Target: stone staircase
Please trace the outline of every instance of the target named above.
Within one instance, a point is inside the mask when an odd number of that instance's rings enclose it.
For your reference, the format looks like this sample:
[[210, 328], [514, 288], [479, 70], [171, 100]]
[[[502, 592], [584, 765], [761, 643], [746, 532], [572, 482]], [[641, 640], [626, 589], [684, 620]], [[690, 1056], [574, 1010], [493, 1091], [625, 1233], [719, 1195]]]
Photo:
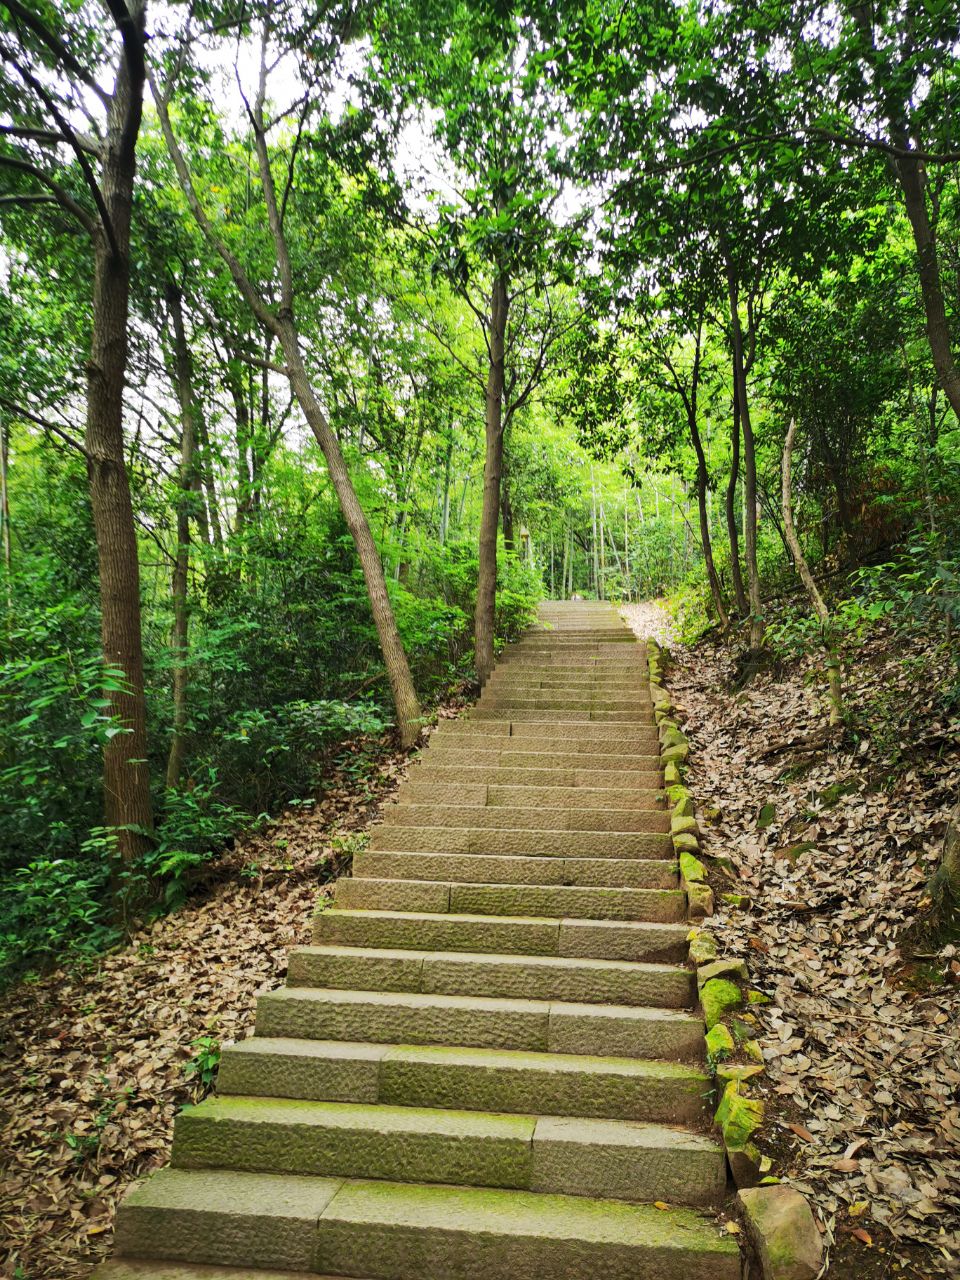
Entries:
[[317, 916], [312, 944], [291, 951], [286, 987], [259, 996], [255, 1037], [225, 1049], [216, 1096], [180, 1114], [170, 1166], [133, 1189], [119, 1211], [115, 1258], [96, 1273], [100, 1280], [291, 1280], [291, 1274], [399, 1280], [737, 1280], [739, 1249], [709, 1213], [726, 1195], [724, 1150], [708, 1132], [703, 1028], [686, 959], [685, 907], [660, 791], [662, 780], [643, 650], [609, 605], [548, 604], [541, 622], [506, 652], [476, 707], [439, 727], [349, 877], [338, 881], [334, 907]]

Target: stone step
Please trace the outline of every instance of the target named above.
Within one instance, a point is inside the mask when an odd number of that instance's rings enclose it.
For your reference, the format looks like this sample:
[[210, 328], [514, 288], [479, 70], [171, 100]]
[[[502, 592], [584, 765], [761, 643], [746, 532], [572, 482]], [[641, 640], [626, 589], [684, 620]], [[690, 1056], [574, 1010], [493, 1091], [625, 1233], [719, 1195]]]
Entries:
[[545, 646], [554, 651], [567, 648], [585, 649], [615, 645], [637, 645], [637, 638], [628, 628], [604, 628], [593, 630], [588, 629], [571, 632], [560, 630], [553, 631], [532, 629], [509, 647], [513, 651], [521, 651], [525, 649]]
[[[485, 685], [481, 699], [484, 704], [494, 699], [520, 697], [540, 701], [557, 701], [560, 705], [552, 709], [563, 710], [567, 705], [578, 707], [595, 705], [602, 710], [609, 701], [615, 704], [626, 703], [628, 707], [637, 707], [645, 714], [653, 711], [653, 703], [649, 684], [639, 679], [612, 684], [609, 680], [595, 681], [588, 678], [558, 679], [555, 684], [543, 685], [543, 677], [533, 678], [517, 674], [510, 679], [494, 677]], [[620, 709], [615, 705], [611, 709]]]
[[476, 996], [557, 1000], [581, 1003], [608, 1003], [668, 1008], [690, 1008], [696, 1000], [692, 971], [678, 966], [621, 961], [482, 953], [422, 951], [410, 949], [384, 949], [313, 946], [293, 948], [289, 954], [287, 982], [292, 986]]
[[353, 856], [353, 878], [435, 880], [469, 883], [527, 884], [550, 884], [596, 886], [616, 886], [626, 888], [677, 888], [678, 872], [676, 859], [553, 858], [471, 854], [440, 854], [416, 852], [366, 850]]
[[[564, 723], [573, 724], [584, 722], [595, 724], [620, 724], [643, 728], [653, 724], [652, 712], [647, 716], [639, 709], [623, 710], [592, 710], [588, 709], [559, 711], [552, 717], [547, 709], [530, 709], [516, 708], [509, 711], [510, 721], [536, 723], [553, 726]], [[480, 703], [464, 712], [464, 718], [475, 721], [500, 721], [504, 715], [504, 709]]]
[[523, 737], [488, 738], [475, 733], [434, 736], [419, 761], [495, 766], [499, 767], [568, 768], [597, 771], [606, 769], [656, 771], [660, 769], [659, 744], [648, 743], [638, 749], [619, 739], [603, 743], [580, 743], [575, 739], [563, 739], [555, 748], [537, 749], [543, 745], [536, 740]]
[[529, 691], [516, 692], [500, 690], [490, 690], [484, 694], [477, 706], [478, 710], [488, 711], [496, 708], [511, 716], [514, 711], [540, 710], [546, 712], [562, 711], [591, 712], [632, 712], [632, 719], [653, 724], [652, 704], [649, 699], [634, 695], [620, 697], [589, 694], [556, 696], [547, 691], [541, 696]]
[[383, 811], [382, 825], [392, 827], [443, 827], [450, 828], [531, 830], [536, 832], [661, 833], [670, 831], [670, 814], [662, 809], [615, 809], [541, 805], [535, 806], [431, 804], [409, 803], [387, 805]]
[[279, 1039], [256, 1036], [224, 1048], [217, 1084], [220, 1095], [272, 1096], [321, 1101], [377, 1102], [398, 1106], [449, 1107], [457, 1109], [605, 1118], [679, 1124], [702, 1120], [705, 1098], [713, 1084], [708, 1076], [693, 1065], [636, 1059], [459, 1047], [377, 1045], [372, 1043]]
[[346, 1277], [319, 1276], [315, 1273], [268, 1270], [189, 1263], [181, 1264], [172, 1262], [138, 1259], [115, 1259], [102, 1264], [93, 1275], [92, 1280], [347, 1280]]
[[631, 787], [609, 788], [554, 786], [493, 786], [466, 782], [459, 784], [421, 783], [414, 781], [415, 772], [401, 788], [396, 800], [400, 805], [447, 804], [504, 807], [555, 806], [566, 808], [618, 810], [656, 810], [663, 808], [663, 791]]
[[333, 908], [320, 913], [313, 922], [313, 943], [356, 947], [432, 949], [444, 951], [515, 953], [652, 961], [682, 961], [686, 958], [688, 926], [684, 923], [592, 920], [577, 918], [519, 917], [399, 911], [352, 911]]
[[465, 739], [479, 744], [490, 743], [485, 749], [546, 750], [577, 750], [586, 754], [601, 754], [613, 751], [643, 751], [648, 754], [659, 751], [659, 740], [653, 725], [640, 724], [626, 725], [563, 721], [537, 721], [531, 722], [490, 719], [476, 720], [461, 718], [443, 722], [431, 737], [431, 745], [439, 741]]
[[[426, 784], [428, 779], [444, 784], [454, 783], [461, 778], [466, 783], [567, 788], [615, 786], [619, 788], [634, 787], [650, 792], [662, 784], [658, 757], [645, 758], [650, 768], [629, 767], [639, 758], [629, 757], [623, 767], [606, 769], [582, 768], [571, 765], [552, 767], [546, 765], [500, 764], [500, 753], [476, 753], [467, 751], [453, 754], [466, 761], [462, 764], [447, 763], [451, 757], [426, 755], [412, 767], [408, 778]], [[486, 762], [475, 766], [467, 762], [479, 757]], [[565, 756], [565, 760], [583, 761], [583, 757]], [[544, 756], [544, 760], [549, 761], [557, 757]]]
[[597, 919], [675, 922], [683, 918], [686, 907], [685, 895], [677, 889], [641, 889], [604, 886], [509, 884], [400, 880], [342, 877], [336, 884], [335, 903], [339, 909], [405, 911], [440, 913], [554, 917], [578, 916]]
[[396, 1044], [447, 1045], [673, 1060], [702, 1060], [705, 1051], [702, 1019], [692, 1013], [671, 1009], [539, 1000], [299, 987], [284, 987], [258, 996], [256, 1034], [272, 1037], [361, 1041]]
[[739, 1246], [695, 1210], [529, 1192], [239, 1172], [167, 1169], [151, 1177], [126, 1197], [119, 1214], [117, 1238], [120, 1253], [234, 1266], [243, 1264], [317, 1273], [378, 1277], [382, 1280], [512, 1280], [543, 1275], [553, 1280], [581, 1280], [590, 1275], [607, 1280], [739, 1280]]
[[176, 1119], [170, 1165], [183, 1169], [225, 1168], [239, 1171], [509, 1188], [525, 1191], [641, 1201], [662, 1197], [674, 1204], [708, 1205], [721, 1199], [726, 1183], [725, 1153], [714, 1140], [687, 1130], [624, 1120], [527, 1115], [388, 1105], [227, 1096], [213, 1097], [183, 1111]]
[[370, 848], [380, 850], [557, 856], [668, 858], [673, 853], [669, 834], [655, 832], [559, 831], [502, 828], [380, 825], [372, 833]]

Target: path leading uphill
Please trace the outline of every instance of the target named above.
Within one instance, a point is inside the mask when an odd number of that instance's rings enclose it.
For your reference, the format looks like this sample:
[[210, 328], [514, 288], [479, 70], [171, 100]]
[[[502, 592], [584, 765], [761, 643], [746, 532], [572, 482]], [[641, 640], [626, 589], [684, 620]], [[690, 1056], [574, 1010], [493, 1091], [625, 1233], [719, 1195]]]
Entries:
[[708, 1133], [703, 1029], [685, 953], [684, 905], [669, 837], [644, 652], [610, 606], [549, 604], [540, 625], [505, 653], [476, 708], [439, 728], [349, 877], [338, 882], [334, 907], [317, 917], [313, 945], [292, 950], [286, 986], [259, 997], [256, 1036], [225, 1050], [216, 1095], [177, 1119], [171, 1165], [132, 1191], [119, 1211], [116, 1258], [96, 1272], [99, 1280], [291, 1280], [290, 1273], [386, 1280], [738, 1280], [741, 1265], [735, 1240], [722, 1235], [710, 1211], [726, 1194], [724, 1150]]

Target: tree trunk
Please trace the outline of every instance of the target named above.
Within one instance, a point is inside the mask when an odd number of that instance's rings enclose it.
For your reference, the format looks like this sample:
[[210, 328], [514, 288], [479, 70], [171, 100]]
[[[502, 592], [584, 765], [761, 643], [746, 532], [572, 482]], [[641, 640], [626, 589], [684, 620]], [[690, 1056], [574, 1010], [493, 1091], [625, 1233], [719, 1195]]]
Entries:
[[181, 292], [175, 284], [167, 283], [166, 294], [173, 329], [174, 351], [174, 373], [181, 420], [181, 454], [176, 519], [177, 542], [172, 580], [172, 593], [174, 616], [171, 638], [173, 660], [172, 681], [173, 720], [166, 772], [166, 788], [175, 788], [180, 782], [185, 745], [184, 737], [187, 719], [188, 665], [188, 580], [190, 553], [190, 520], [198, 505], [199, 490], [196, 457], [195, 413], [192, 360], [185, 334]]
[[697, 402], [695, 398], [688, 405], [688, 426], [697, 461], [696, 480], [696, 491], [699, 519], [700, 535], [710, 591], [719, 622], [725, 632], [729, 626], [729, 618], [713, 556], [709, 513], [707, 504], [708, 476], [705, 454], [697, 420]]
[[590, 466], [591, 482], [592, 544], [591, 542], [594, 594], [598, 600], [602, 599], [601, 589], [598, 542], [597, 498], [593, 462]]
[[405, 748], [414, 744], [421, 730], [420, 708], [406, 656], [388, 595], [382, 563], [367, 520], [354, 488], [340, 445], [327, 420], [317, 399], [300, 353], [299, 336], [292, 318], [288, 316], [282, 319], [280, 336], [292, 389], [325, 458], [330, 477], [346, 523], [353, 538], [364, 575], [368, 596], [393, 697], [401, 743]]
[[739, 540], [736, 516], [736, 501], [740, 467], [740, 413], [736, 386], [734, 386], [733, 405], [733, 415], [731, 435], [731, 464], [725, 497], [725, 510], [730, 552], [731, 578], [737, 610], [744, 618], [749, 612], [749, 605], [744, 586], [740, 563]]
[[491, 294], [488, 373], [486, 391], [484, 481], [479, 546], [478, 582], [474, 629], [476, 674], [481, 685], [485, 684], [494, 668], [494, 629], [497, 570], [497, 535], [500, 511], [500, 490], [503, 460], [503, 401], [505, 370], [505, 337], [509, 301], [506, 276], [499, 274], [495, 278]]
[[792, 504], [792, 457], [796, 426], [792, 418], [785, 440], [782, 461], [782, 503], [785, 537], [798, 572], [821, 625], [821, 631], [826, 660], [830, 707], [830, 724], [835, 725], [840, 722], [843, 708], [840, 665], [832, 630], [830, 614], [811, 572], [795, 528]]
[[439, 535], [439, 541], [441, 546], [445, 545], [448, 533], [450, 510], [451, 474], [453, 447], [453, 429], [451, 425], [446, 451], [445, 458], [443, 489]]
[[726, 263], [733, 352], [733, 368], [739, 414], [743, 435], [745, 519], [745, 555], [749, 604], [749, 643], [751, 649], [759, 649], [763, 642], [764, 626], [757, 556], [757, 483], [755, 446], [750, 415], [744, 361], [743, 339], [739, 311], [739, 290], [733, 263], [728, 256]]
[[10, 527], [10, 511], [8, 483], [9, 428], [5, 417], [0, 415], [0, 524], [2, 524], [2, 539], [3, 559], [7, 580], [8, 602], [11, 589], [10, 577], [12, 566], [12, 549]]
[[[921, 163], [914, 155], [897, 157], [895, 166], [915, 244], [928, 341], [939, 383], [956, 416], [960, 420], [960, 375], [953, 355], [942, 287], [935, 234], [929, 217], [924, 190], [925, 178]], [[899, 146], [907, 150], [910, 144], [905, 131], [893, 131]]]
[[[148, 849], [153, 822], [148, 764], [138, 550], [125, 456], [123, 429], [123, 393], [128, 355], [129, 252], [135, 165], [135, 149], [142, 111], [142, 82], [131, 74], [127, 58], [122, 54], [109, 111], [100, 185], [113, 231], [114, 249], [102, 224], [96, 233], [90, 358], [88, 362], [85, 440], [91, 507], [98, 551], [103, 655], [107, 667], [123, 671], [123, 689], [108, 687], [109, 713], [123, 729], [112, 736], [104, 748], [104, 823], [115, 834], [118, 859], [114, 881], [118, 909], [122, 911], [124, 883], [119, 874]], [[139, 32], [143, 31], [144, 5], [133, 5], [130, 12]]]
[[505, 550], [512, 551], [516, 549], [515, 532], [515, 523], [510, 491], [510, 433], [509, 426], [504, 427], [503, 457], [501, 475], [501, 525]]

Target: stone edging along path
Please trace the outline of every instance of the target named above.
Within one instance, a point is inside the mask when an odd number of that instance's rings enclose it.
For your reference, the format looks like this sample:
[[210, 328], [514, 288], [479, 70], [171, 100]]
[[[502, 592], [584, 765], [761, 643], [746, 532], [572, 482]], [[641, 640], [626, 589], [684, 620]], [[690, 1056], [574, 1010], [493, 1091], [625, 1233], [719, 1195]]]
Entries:
[[750, 987], [747, 962], [741, 957], [721, 957], [716, 936], [699, 925], [715, 911], [714, 894], [708, 883], [707, 869], [700, 859], [700, 833], [691, 792], [683, 782], [691, 747], [676, 718], [676, 710], [663, 681], [670, 654], [652, 639], [646, 642], [651, 696], [659, 736], [666, 794], [671, 810], [671, 838], [678, 860], [681, 887], [687, 898], [687, 916], [694, 925], [689, 934], [688, 960], [695, 970], [698, 995], [705, 1022], [708, 1069], [715, 1079], [718, 1104], [713, 1120], [722, 1137], [732, 1181], [738, 1189], [737, 1201], [753, 1251], [754, 1262], [765, 1280], [812, 1280], [822, 1272], [823, 1252], [819, 1232], [808, 1202], [796, 1189], [780, 1185], [771, 1160], [757, 1145], [764, 1117], [764, 1102], [752, 1095], [751, 1083], [764, 1073], [764, 1058], [755, 1035], [756, 1018], [749, 1008], [768, 1002], [764, 994]]
[[611, 606], [549, 604], [539, 624], [506, 651], [476, 707], [437, 729], [349, 877], [338, 881], [334, 906], [316, 917], [313, 944], [291, 950], [286, 986], [259, 996], [255, 1036], [224, 1050], [216, 1095], [177, 1117], [170, 1165], [133, 1189], [119, 1211], [115, 1258], [98, 1269], [97, 1280], [278, 1280], [317, 1275], [393, 1280], [740, 1280], [740, 1249], [718, 1214], [728, 1195], [727, 1154], [737, 1161], [732, 1125], [747, 1101], [744, 1072], [725, 1081], [723, 1142], [710, 1132], [711, 1081], [696, 979], [709, 1017], [732, 972], [704, 954], [698, 974], [688, 965], [688, 907], [709, 906], [695, 853], [696, 821], [679, 772], [688, 748], [670, 714], [655, 649], [648, 658]]

